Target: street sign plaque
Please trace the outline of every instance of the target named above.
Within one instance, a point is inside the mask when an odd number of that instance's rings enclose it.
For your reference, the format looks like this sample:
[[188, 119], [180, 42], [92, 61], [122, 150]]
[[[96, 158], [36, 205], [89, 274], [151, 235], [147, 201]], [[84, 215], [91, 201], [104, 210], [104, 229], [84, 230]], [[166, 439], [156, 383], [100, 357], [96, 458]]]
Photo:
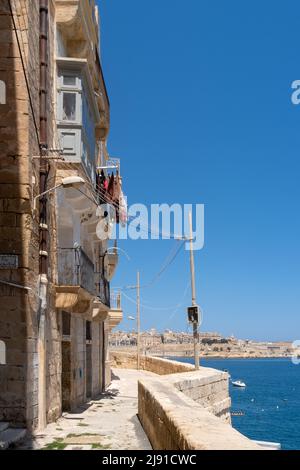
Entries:
[[0, 269], [17, 269], [18, 267], [18, 256], [16, 255], [4, 254], [0, 254]]

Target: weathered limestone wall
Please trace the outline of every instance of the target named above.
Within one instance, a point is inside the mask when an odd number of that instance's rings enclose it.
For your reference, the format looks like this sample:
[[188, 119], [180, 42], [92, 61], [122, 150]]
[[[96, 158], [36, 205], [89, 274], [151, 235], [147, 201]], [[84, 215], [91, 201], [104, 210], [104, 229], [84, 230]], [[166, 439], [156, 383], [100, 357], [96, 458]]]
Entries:
[[[32, 198], [39, 193], [39, 160], [31, 157], [39, 155], [39, 147], [19, 52], [7, 1], [0, 0], [0, 80], [5, 81], [7, 92], [7, 104], [0, 106], [0, 254], [14, 254], [18, 256], [19, 269], [10, 270], [0, 270], [0, 278], [31, 288], [29, 293], [21, 289], [0, 285], [0, 337], [6, 343], [8, 364], [0, 368], [0, 418], [32, 428], [37, 427], [38, 408], [39, 364], [37, 343], [38, 333], [38, 311], [39, 239], [38, 218], [32, 218]], [[22, 0], [15, 0], [12, 4], [14, 16], [28, 80], [37, 127], [39, 127], [39, 1], [29, 2]], [[60, 415], [61, 388], [60, 379], [60, 340], [58, 320], [55, 310], [55, 298], [52, 280], [52, 273], [50, 268], [48, 289], [46, 381], [47, 399], [47, 420], [52, 421]], [[49, 147], [53, 147], [53, 79], [55, 67], [53, 50], [54, 40], [53, 2], [50, 0], [49, 33], [49, 75], [47, 101]], [[49, 209], [49, 229], [52, 234], [51, 212]], [[55, 244], [51, 244], [48, 251], [53, 254]]]
[[71, 320], [71, 391], [71, 409], [75, 409], [79, 405], [85, 402], [86, 395], [85, 391], [86, 379], [86, 327], [84, 319], [72, 315]]
[[[181, 392], [226, 422], [231, 422], [230, 408], [231, 404], [229, 393], [228, 374], [214, 369], [201, 367], [198, 372], [192, 365], [150, 356], [141, 356], [141, 369], [155, 373], [161, 376], [160, 382], [173, 386]], [[137, 365], [136, 355], [132, 354], [120, 353], [111, 352], [112, 366], [118, 368], [131, 368], [135, 369]]]
[[61, 415], [62, 407], [62, 401], [61, 378], [62, 366], [61, 359], [62, 355], [61, 338], [61, 315], [59, 311], [51, 310], [47, 317], [47, 326], [46, 330], [47, 334], [47, 422], [53, 422]]
[[104, 362], [105, 358], [104, 353], [104, 321], [100, 321], [102, 322], [99, 322], [99, 366], [100, 370], [99, 375], [99, 387], [100, 393], [103, 392], [105, 384], [104, 375], [104, 368], [105, 364]]
[[[164, 375], [184, 372], [193, 371], [194, 367], [190, 364], [184, 364], [176, 361], [172, 361], [165, 359], [149, 356], [141, 355], [140, 360], [140, 366], [141, 370], [146, 370], [155, 373], [159, 375]], [[135, 369], [137, 368], [137, 355], [132, 353], [114, 352], [110, 351], [111, 367], [130, 369], [130, 368]]]
[[230, 424], [224, 422], [181, 392], [164, 378], [160, 377], [140, 380], [138, 392], [138, 408], [139, 418], [154, 450], [260, 450], [260, 447], [232, 428]]
[[[38, 154], [38, 144], [33, 123], [22, 65], [7, 1], [0, 0], [0, 78], [6, 85], [6, 104], [0, 104], [0, 254], [17, 255], [19, 269], [0, 269], [0, 278], [33, 289], [27, 293], [21, 289], [0, 284], [0, 338], [5, 342], [7, 350], [7, 366], [0, 366], [0, 420], [7, 420], [19, 424], [28, 423], [28, 427], [35, 427], [37, 419], [37, 372], [38, 364], [36, 340], [37, 336], [37, 318], [38, 300], [36, 294], [38, 267], [38, 225], [32, 218], [31, 205], [32, 192], [35, 186], [33, 176], [37, 176], [37, 166], [32, 160], [32, 156]], [[28, 74], [33, 106], [37, 117], [39, 113], [39, 52], [38, 47], [39, 19], [38, 2], [32, 2], [29, 28], [24, 3], [18, 0], [12, 3], [26, 69]], [[31, 52], [28, 58], [28, 48]]]
[[[61, 416], [62, 395], [61, 376], [61, 360], [62, 354], [61, 339], [61, 313], [55, 308], [55, 300], [56, 296], [55, 289], [56, 256], [57, 238], [56, 215], [56, 209], [53, 203], [53, 198], [55, 193], [50, 193], [48, 200], [48, 212], [49, 242], [49, 265], [48, 304], [46, 337], [47, 343], [46, 351], [47, 353], [46, 379], [47, 389], [47, 422], [53, 422]], [[49, 148], [58, 148], [55, 135], [55, 103], [56, 99], [55, 82], [56, 66], [55, 59], [55, 11], [54, 2], [50, 0], [48, 4], [49, 9], [48, 14], [48, 76], [47, 99], [47, 135]], [[55, 170], [51, 164], [50, 172], [48, 178], [48, 187], [53, 187]]]
[[188, 373], [174, 374], [166, 377], [168, 384], [170, 384], [185, 395], [205, 408], [213, 414], [226, 422], [231, 423], [231, 413], [230, 415], [231, 400], [229, 396], [229, 388], [228, 375], [227, 373], [204, 367], [197, 371], [193, 371]]
[[[6, 87], [6, 103], [0, 103], [0, 254], [17, 255], [19, 269], [0, 269], [0, 279], [28, 287], [32, 290], [6, 286], [0, 282], [0, 338], [6, 345], [7, 365], [0, 365], [0, 420], [10, 421], [13, 425], [26, 425], [30, 430], [38, 426], [39, 375], [38, 336], [39, 305], [38, 290], [39, 268], [39, 236], [38, 217], [33, 218], [33, 197], [39, 194], [39, 159], [34, 159], [40, 152], [19, 52], [7, 0], [0, 0], [0, 79]], [[49, 254], [48, 287], [46, 321], [46, 409], [48, 422], [55, 421], [61, 414], [62, 391], [61, 380], [61, 312], [55, 309], [55, 285], [57, 234], [56, 200], [55, 193], [50, 193], [48, 199]], [[39, 34], [39, 1], [13, 0], [12, 4], [26, 70], [37, 126], [39, 132], [39, 89], [40, 77]], [[72, 365], [72, 406], [75, 407], [86, 400], [86, 358], [85, 321], [75, 316], [72, 320], [72, 350], [74, 358]], [[55, 0], [49, 0], [49, 38], [47, 102], [48, 134], [49, 148], [59, 148], [55, 133], [55, 107], [56, 95], [55, 80], [56, 74], [55, 53]], [[92, 388], [93, 394], [101, 390], [103, 383], [110, 383], [109, 370], [103, 378], [100, 363], [101, 350], [99, 325], [95, 328], [95, 342], [92, 347], [93, 365]], [[56, 175], [55, 164], [51, 160], [51, 169], [48, 180], [48, 188], [53, 187]]]
[[103, 384], [105, 389], [110, 385], [111, 381], [111, 372], [112, 362], [111, 360], [109, 348], [108, 341], [110, 329], [109, 328], [109, 319], [104, 320], [104, 343], [103, 348], [105, 360], [104, 361], [105, 365], [104, 378], [104, 384]]
[[94, 398], [101, 393], [101, 380], [100, 375], [101, 377], [100, 354], [100, 323], [94, 322], [92, 324], [92, 397]]

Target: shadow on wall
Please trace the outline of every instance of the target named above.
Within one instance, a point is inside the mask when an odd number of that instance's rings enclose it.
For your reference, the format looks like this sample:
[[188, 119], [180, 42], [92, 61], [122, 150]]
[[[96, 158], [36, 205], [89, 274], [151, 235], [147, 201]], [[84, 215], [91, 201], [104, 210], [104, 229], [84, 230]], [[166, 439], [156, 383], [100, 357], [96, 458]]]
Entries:
[[25, 348], [25, 341], [24, 328], [26, 330], [25, 317], [21, 318], [21, 314], [18, 303], [24, 295], [22, 291], [6, 285], [2, 281], [23, 284], [24, 279], [21, 270], [11, 269], [4, 269], [5, 264], [9, 264], [14, 261], [11, 255], [17, 255], [18, 265], [22, 249], [20, 242], [17, 247], [16, 240], [17, 236], [22, 240], [22, 234], [18, 222], [20, 218], [18, 215], [19, 203], [21, 195], [19, 162], [20, 158], [20, 151], [18, 143], [17, 102], [17, 92], [15, 79], [18, 66], [15, 56], [15, 43], [11, 17], [7, 0], [0, 0], [0, 7], [1, 20], [0, 25], [1, 40], [0, 55], [0, 191], [0, 261], [1, 265], [0, 274], [0, 301], [1, 305], [0, 328], [0, 339], [6, 351], [5, 362], [0, 361], [0, 420], [24, 422], [26, 417], [26, 407], [25, 398], [26, 394], [25, 367], [23, 363]]
[[[32, 301], [30, 292], [13, 285], [25, 286], [36, 263], [32, 254], [33, 237], [31, 207], [31, 187], [32, 183], [31, 158], [32, 138], [29, 131], [32, 119], [29, 107], [26, 86], [8, 0], [0, 0], [0, 301], [1, 309], [0, 320], [1, 360], [5, 351], [5, 361], [0, 360], [0, 420], [11, 422], [15, 425], [24, 424], [28, 421], [27, 403], [29, 394], [27, 388], [27, 360], [30, 354], [35, 354], [35, 347], [32, 343], [28, 351], [27, 335], [28, 305]], [[17, 0], [14, 4], [17, 29], [24, 22], [23, 13], [20, 7], [21, 3]], [[27, 31], [23, 31], [22, 39], [26, 42]]]

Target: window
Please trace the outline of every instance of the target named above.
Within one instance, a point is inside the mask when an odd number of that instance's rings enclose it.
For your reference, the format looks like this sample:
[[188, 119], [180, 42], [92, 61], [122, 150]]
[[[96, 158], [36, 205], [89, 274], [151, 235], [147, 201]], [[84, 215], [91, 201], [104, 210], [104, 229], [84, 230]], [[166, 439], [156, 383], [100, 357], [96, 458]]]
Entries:
[[58, 27], [56, 36], [57, 40], [57, 53], [59, 57], [66, 57], [67, 55], [67, 49], [65, 40], [63, 36], [63, 35], [59, 29]]
[[4, 81], [0, 80], [0, 104], [1, 104], [5, 105], [6, 103], [6, 85]]
[[61, 72], [58, 77], [58, 85], [57, 116], [58, 121], [65, 123], [75, 123], [80, 125], [82, 121], [82, 102], [81, 98], [82, 86], [80, 75], [73, 71], [67, 71], [65, 72]]
[[76, 121], [76, 93], [63, 92], [63, 112], [62, 119], [65, 121]]
[[70, 336], [71, 334], [71, 317], [70, 313], [63, 311], [62, 314], [62, 332], [63, 336]]
[[90, 321], [86, 321], [86, 341], [91, 341], [92, 339], [91, 327], [91, 323]]
[[58, 85], [60, 89], [66, 89], [66, 88], [74, 90], [81, 91], [82, 87], [82, 82], [80, 72], [76, 72], [75, 70], [65, 70], [67, 71], [63, 71], [59, 72], [58, 79]]
[[81, 162], [89, 175], [95, 182], [95, 162], [98, 155], [97, 150], [95, 131], [95, 115], [94, 111], [95, 97], [85, 76], [88, 71], [82, 71], [71, 68], [70, 64], [59, 70], [57, 80], [58, 89], [57, 104], [57, 124], [62, 150], [68, 161]]
[[68, 155], [76, 160], [81, 158], [81, 131], [78, 129], [59, 129], [60, 140], [60, 144], [63, 151], [64, 155]]
[[63, 85], [65, 86], [69, 86], [76, 87], [76, 76], [72, 75], [64, 75], [63, 78]]
[[6, 346], [4, 342], [5, 341], [0, 341], [0, 365], [6, 365]]

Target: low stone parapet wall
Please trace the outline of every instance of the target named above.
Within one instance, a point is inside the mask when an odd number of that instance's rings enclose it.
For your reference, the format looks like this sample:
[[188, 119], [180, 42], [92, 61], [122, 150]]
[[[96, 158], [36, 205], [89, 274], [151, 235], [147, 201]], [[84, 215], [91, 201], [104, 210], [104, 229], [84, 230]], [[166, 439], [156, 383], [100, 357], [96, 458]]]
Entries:
[[[195, 371], [195, 367], [192, 365], [166, 359], [148, 356], [141, 356], [140, 361], [140, 369], [149, 371], [161, 376], [162, 381], [174, 386], [175, 388], [225, 421], [231, 422], [230, 408], [231, 402], [229, 395], [228, 378], [228, 373], [208, 368], [201, 367], [199, 371]], [[137, 359], [135, 354], [112, 352], [111, 355], [112, 367], [132, 369], [136, 369], [137, 365]]]
[[[164, 375], [173, 374], [191, 371], [195, 370], [194, 366], [190, 364], [186, 364], [157, 357], [141, 355], [140, 360], [140, 369], [149, 371], [155, 373], [159, 375]], [[112, 363], [112, 367], [130, 369], [137, 369], [137, 355], [133, 353], [118, 352], [110, 351], [110, 358]]]
[[144, 379], [139, 381], [138, 390], [138, 408], [139, 418], [154, 450], [261, 450], [259, 446], [232, 428], [229, 423], [224, 422], [178, 389], [175, 383], [169, 382], [163, 376]]
[[[210, 368], [202, 367], [197, 371], [193, 365], [151, 356], [140, 356], [140, 369], [152, 372], [158, 375], [139, 381], [138, 390], [138, 411], [140, 420], [147, 435], [152, 445], [155, 450], [187, 450], [246, 449], [261, 449], [260, 447], [231, 427], [231, 416], [230, 412], [231, 400], [229, 394], [229, 382], [227, 373]], [[137, 356], [133, 353], [111, 352], [112, 367], [118, 368], [137, 369]]]
[[214, 369], [202, 367], [199, 371], [195, 370], [179, 374], [173, 374], [166, 377], [167, 383], [174, 386], [179, 391], [214, 414], [216, 416], [226, 422], [231, 423], [231, 413], [230, 415], [231, 400], [229, 396], [229, 389], [228, 374]]

